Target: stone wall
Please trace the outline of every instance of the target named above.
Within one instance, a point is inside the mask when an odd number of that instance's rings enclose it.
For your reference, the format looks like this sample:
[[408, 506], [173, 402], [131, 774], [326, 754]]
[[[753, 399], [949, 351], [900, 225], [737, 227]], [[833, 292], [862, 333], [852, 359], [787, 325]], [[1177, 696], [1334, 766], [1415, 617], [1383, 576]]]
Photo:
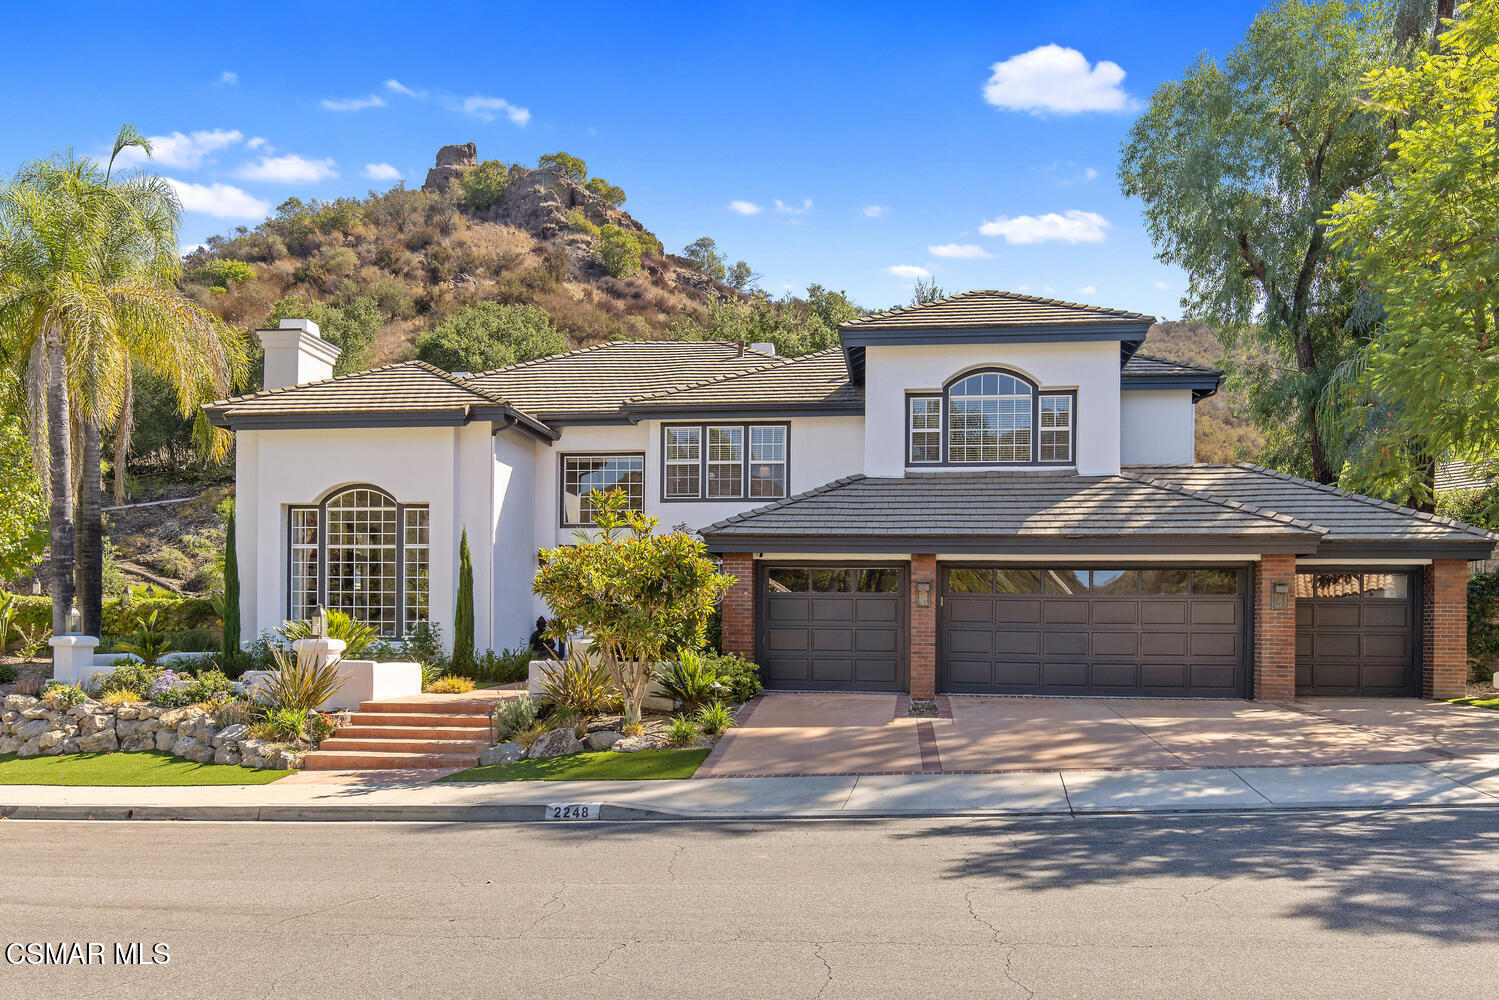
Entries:
[[295, 769], [302, 767], [302, 751], [248, 738], [248, 727], [240, 723], [221, 728], [208, 712], [199, 706], [168, 708], [142, 703], [107, 706], [90, 698], [68, 709], [52, 709], [42, 699], [11, 693], [0, 702], [0, 754], [15, 753], [22, 757], [79, 753], [161, 751], [198, 763], [238, 764], [254, 768]]

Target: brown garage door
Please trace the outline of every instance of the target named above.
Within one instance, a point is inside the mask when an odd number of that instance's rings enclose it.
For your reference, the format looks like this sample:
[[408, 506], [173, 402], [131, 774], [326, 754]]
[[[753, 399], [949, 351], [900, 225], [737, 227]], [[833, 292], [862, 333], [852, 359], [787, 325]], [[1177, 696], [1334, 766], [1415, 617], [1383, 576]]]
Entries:
[[906, 687], [906, 569], [898, 566], [764, 566], [760, 573], [760, 626], [757, 646], [762, 678], [767, 688], [785, 690], [903, 691]]
[[947, 566], [942, 569], [942, 601], [939, 617], [939, 689], [951, 693], [1246, 697], [1244, 572], [1237, 568], [1081, 568]]
[[1297, 574], [1296, 601], [1296, 681], [1298, 694], [1397, 696], [1414, 694], [1414, 575], [1407, 572], [1310, 572]]

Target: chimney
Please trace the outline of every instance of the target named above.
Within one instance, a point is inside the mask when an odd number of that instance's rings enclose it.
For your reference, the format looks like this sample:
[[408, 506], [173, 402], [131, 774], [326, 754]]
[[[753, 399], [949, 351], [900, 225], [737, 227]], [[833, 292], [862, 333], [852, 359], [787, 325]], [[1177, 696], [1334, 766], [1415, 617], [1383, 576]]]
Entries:
[[754, 352], [773, 357], [777, 356], [775, 345], [770, 342], [756, 342], [749, 345], [749, 349]]
[[265, 351], [264, 387], [269, 391], [331, 378], [333, 366], [340, 353], [340, 349], [320, 338], [318, 325], [309, 319], [290, 318], [281, 320], [278, 329], [257, 331], [256, 336]]

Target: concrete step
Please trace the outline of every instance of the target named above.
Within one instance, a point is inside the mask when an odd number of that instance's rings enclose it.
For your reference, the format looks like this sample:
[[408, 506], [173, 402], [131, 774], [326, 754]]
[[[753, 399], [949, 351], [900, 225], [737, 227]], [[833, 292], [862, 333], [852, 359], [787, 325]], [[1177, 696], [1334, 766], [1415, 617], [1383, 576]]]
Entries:
[[350, 725], [361, 726], [440, 727], [489, 728], [489, 716], [481, 714], [454, 714], [423, 712], [359, 712], [350, 713]]
[[318, 750], [308, 753], [304, 759], [304, 767], [308, 770], [386, 770], [412, 768], [463, 768], [476, 766], [478, 753], [428, 753], [393, 751], [358, 752]]
[[351, 725], [340, 728], [337, 732], [338, 738], [393, 739], [447, 739], [488, 741], [491, 731], [488, 725], [460, 726], [419, 726]]
[[441, 698], [428, 696], [421, 698], [394, 699], [364, 702], [359, 705], [359, 712], [457, 714], [489, 714], [502, 698], [471, 698], [460, 696], [445, 696]]
[[427, 738], [395, 739], [368, 738], [339, 735], [322, 740], [319, 751], [356, 751], [360, 752], [397, 751], [417, 753], [472, 753], [476, 756], [488, 743], [487, 739], [472, 740]]

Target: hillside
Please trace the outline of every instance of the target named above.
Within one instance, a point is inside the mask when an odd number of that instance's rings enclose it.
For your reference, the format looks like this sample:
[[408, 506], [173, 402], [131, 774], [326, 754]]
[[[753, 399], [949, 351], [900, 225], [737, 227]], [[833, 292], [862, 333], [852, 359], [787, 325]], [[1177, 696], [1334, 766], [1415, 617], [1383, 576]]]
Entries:
[[[1264, 445], [1263, 433], [1243, 414], [1243, 399], [1225, 388], [1197, 404], [1196, 437], [1197, 460], [1205, 462], [1228, 462], [1253, 458]], [[1190, 321], [1156, 323], [1149, 331], [1142, 353], [1188, 362], [1222, 368], [1225, 350], [1215, 331], [1204, 324]]]

